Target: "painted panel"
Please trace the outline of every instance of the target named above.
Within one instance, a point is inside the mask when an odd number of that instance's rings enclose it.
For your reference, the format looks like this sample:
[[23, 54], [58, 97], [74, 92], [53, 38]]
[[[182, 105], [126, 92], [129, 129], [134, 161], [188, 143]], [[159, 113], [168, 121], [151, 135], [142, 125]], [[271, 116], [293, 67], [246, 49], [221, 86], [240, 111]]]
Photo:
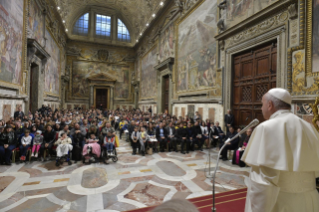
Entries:
[[81, 61], [73, 61], [72, 82], [72, 89], [73, 97], [89, 97], [89, 91], [88, 78], [93, 77], [99, 74], [104, 74], [105, 77], [109, 76], [109, 78], [117, 80], [115, 84], [114, 94], [115, 98], [122, 98], [126, 99], [129, 98], [130, 88], [129, 90], [130, 84], [130, 66], [126, 65], [122, 66], [118, 65], [112, 65], [105, 63], [101, 63]]
[[153, 68], [156, 66], [157, 60], [157, 49], [155, 45], [145, 56], [144, 56], [141, 62], [141, 79], [144, 79], [140, 81], [140, 87], [141, 99], [150, 98], [155, 97], [157, 93], [157, 73], [155, 69]]
[[229, 28], [241, 22], [269, 6], [270, 5], [274, 3], [279, 0], [230, 0], [232, 1], [227, 1], [226, 18], [226, 22], [227, 28]]
[[319, 72], [319, 33], [319, 0], [313, 0], [313, 24], [312, 28], [313, 36], [312, 34], [313, 39], [312, 46], [312, 54], [313, 72]]
[[174, 26], [172, 23], [170, 26], [166, 28], [164, 32], [161, 34], [160, 43], [160, 47], [159, 52], [160, 60], [163, 61], [168, 58], [171, 57], [175, 57], [175, 33]]
[[61, 62], [60, 55], [60, 50], [54, 39], [51, 35], [47, 29], [46, 32], [46, 39], [47, 37], [46, 46], [46, 50], [50, 55], [51, 56], [48, 60], [45, 69], [45, 92], [56, 95], [59, 95], [60, 85]]
[[216, 17], [217, 11], [216, 0], [205, 1], [198, 6], [196, 10], [190, 14], [183, 20], [178, 25], [177, 64], [177, 93], [189, 92], [201, 90], [212, 90], [216, 91], [212, 93], [216, 96], [221, 96], [221, 73], [216, 71], [217, 65], [216, 60], [217, 56], [216, 47], [216, 41], [214, 38], [217, 32], [216, 23]]
[[44, 32], [43, 18], [42, 12], [36, 1], [37, 0], [31, 0], [30, 5], [30, 14], [28, 18], [28, 37], [37, 40], [40, 45], [42, 45], [44, 44], [43, 33]]
[[22, 53], [23, 21], [23, 16], [24, 0], [0, 0], [0, 53], [1, 57], [0, 64], [0, 80], [10, 83], [17, 84], [22, 84]]

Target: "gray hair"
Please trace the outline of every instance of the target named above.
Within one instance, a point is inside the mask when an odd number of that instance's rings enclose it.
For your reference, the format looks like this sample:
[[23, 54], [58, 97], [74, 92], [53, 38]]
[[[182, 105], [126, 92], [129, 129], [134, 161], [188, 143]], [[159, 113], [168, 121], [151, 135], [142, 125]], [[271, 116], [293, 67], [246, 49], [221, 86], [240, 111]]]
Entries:
[[291, 109], [291, 105], [275, 97], [268, 93], [266, 93], [265, 96], [267, 100], [272, 102], [276, 110], [277, 108], [277, 110], [284, 109], [289, 109], [287, 108]]

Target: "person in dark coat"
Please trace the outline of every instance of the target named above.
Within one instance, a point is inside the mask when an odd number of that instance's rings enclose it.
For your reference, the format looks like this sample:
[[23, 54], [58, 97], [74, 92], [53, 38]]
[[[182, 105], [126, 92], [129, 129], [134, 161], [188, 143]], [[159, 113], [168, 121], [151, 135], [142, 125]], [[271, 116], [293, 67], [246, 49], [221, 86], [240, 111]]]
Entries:
[[227, 114], [225, 114], [224, 121], [226, 126], [227, 132], [228, 134], [229, 130], [229, 127], [233, 126], [234, 122], [234, 116], [235, 115], [231, 114], [231, 110], [227, 110]]
[[183, 123], [182, 122], [179, 124], [179, 128], [177, 130], [176, 135], [177, 139], [181, 142], [181, 153], [184, 154], [185, 154], [184, 149], [185, 144], [186, 146], [186, 153], [189, 153], [189, 136], [188, 129], [183, 127]]
[[14, 119], [17, 120], [15, 119], [20, 118], [22, 120], [23, 120], [24, 114], [24, 112], [22, 112], [22, 108], [23, 107], [19, 106], [18, 111], [17, 110], [14, 114]]
[[156, 129], [156, 138], [158, 141], [160, 145], [160, 151], [163, 152], [164, 152], [165, 146], [166, 148], [167, 140], [167, 135], [168, 135], [167, 131], [164, 127], [163, 123], [160, 123], [159, 128]]
[[72, 143], [73, 148], [72, 151], [72, 158], [75, 162], [76, 163], [77, 161], [81, 161], [82, 157], [82, 152], [84, 140], [84, 136], [81, 131], [80, 129], [74, 131]]
[[195, 140], [194, 139], [194, 144], [197, 144], [198, 148], [198, 150], [203, 151], [202, 147], [204, 142], [203, 139], [202, 131], [200, 126], [199, 125], [198, 121], [196, 121], [194, 126], [193, 128], [194, 132], [193, 132], [195, 136], [194, 138]]
[[51, 125], [47, 125], [47, 127], [43, 135], [43, 142], [40, 148], [41, 161], [44, 161], [44, 157], [43, 159], [44, 154], [44, 150], [47, 149], [48, 149], [50, 155], [54, 154], [53, 153], [52, 147], [55, 141], [56, 134], [54, 130], [53, 130]]
[[176, 130], [174, 126], [173, 127], [173, 122], [170, 122], [168, 127], [166, 128], [168, 135], [168, 139], [170, 143], [169, 144], [169, 153], [172, 150], [176, 152], [177, 152], [177, 145]]
[[[238, 137], [226, 145], [221, 154], [221, 159], [224, 161], [228, 160], [227, 155], [228, 150], [236, 150], [238, 147], [239, 142], [239, 138]], [[229, 127], [229, 132], [227, 133], [226, 140], [230, 138], [230, 139], [234, 137], [237, 133], [235, 131], [233, 127]]]
[[4, 134], [3, 132], [0, 136], [0, 155], [1, 159], [4, 159], [6, 165], [11, 165], [11, 159], [12, 151], [16, 148], [17, 144], [17, 139], [15, 134], [12, 130], [12, 126], [10, 125], [8, 125], [5, 129]]

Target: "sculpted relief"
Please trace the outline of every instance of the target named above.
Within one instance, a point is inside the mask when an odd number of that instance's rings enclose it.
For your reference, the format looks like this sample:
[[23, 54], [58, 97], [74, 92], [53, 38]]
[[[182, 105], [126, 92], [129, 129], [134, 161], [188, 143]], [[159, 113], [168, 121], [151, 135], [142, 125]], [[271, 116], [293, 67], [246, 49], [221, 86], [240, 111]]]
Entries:
[[177, 92], [189, 92], [193, 91], [213, 89], [215, 96], [221, 96], [221, 73], [216, 73], [217, 64], [216, 57], [217, 59], [216, 42], [213, 36], [217, 34], [216, 23], [216, 19], [217, 9], [216, 0], [212, 1], [205, 1], [192, 13], [179, 23], [178, 27], [177, 64]]

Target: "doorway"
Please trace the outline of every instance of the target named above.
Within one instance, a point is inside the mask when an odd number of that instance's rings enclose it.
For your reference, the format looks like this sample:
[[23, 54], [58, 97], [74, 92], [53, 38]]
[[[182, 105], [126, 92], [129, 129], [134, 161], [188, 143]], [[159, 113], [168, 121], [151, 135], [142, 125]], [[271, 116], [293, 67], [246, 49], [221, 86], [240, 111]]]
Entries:
[[96, 89], [96, 97], [95, 102], [96, 108], [101, 109], [101, 104], [103, 110], [107, 108], [108, 104], [107, 105], [108, 101], [108, 89]]
[[37, 64], [33, 63], [31, 65], [30, 79], [29, 96], [30, 94], [29, 103], [29, 110], [33, 113], [38, 109], [38, 105], [36, 103], [38, 102], [37, 98], [38, 98], [36, 94], [37, 94], [37, 91], [39, 88], [37, 77], [38, 73], [37, 72], [39, 71], [39, 67]]
[[169, 111], [169, 75], [167, 75], [163, 77], [162, 90], [162, 112], [164, 113], [165, 111]]
[[264, 94], [270, 89], [276, 87], [277, 59], [277, 41], [272, 42], [238, 54], [233, 57], [233, 63], [232, 76], [233, 74], [232, 92], [233, 96], [232, 101], [232, 109], [235, 120], [234, 127], [242, 127], [248, 125], [253, 119], [257, 118], [262, 123], [264, 120], [261, 109], [262, 104], [261, 101]]

